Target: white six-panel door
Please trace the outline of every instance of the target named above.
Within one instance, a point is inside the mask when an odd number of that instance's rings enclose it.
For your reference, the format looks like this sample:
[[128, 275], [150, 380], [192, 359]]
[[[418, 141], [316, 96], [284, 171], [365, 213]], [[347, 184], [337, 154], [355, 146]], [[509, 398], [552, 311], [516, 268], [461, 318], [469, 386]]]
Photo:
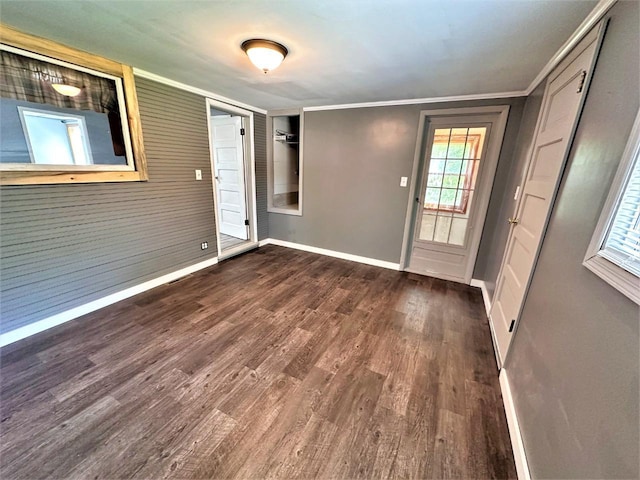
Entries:
[[597, 45], [598, 32], [594, 31], [577, 46], [572, 55], [548, 79], [530, 160], [515, 216], [507, 220], [512, 225], [496, 286], [490, 316], [496, 338], [498, 355], [503, 364], [516, 323], [522, 306], [550, 209], [564, 164], [584, 93], [584, 85], [594, 59]]
[[220, 233], [228, 235], [244, 240], [248, 240], [248, 227], [244, 224], [247, 218], [244, 166], [243, 139], [241, 134], [242, 118], [237, 116], [229, 117], [211, 117], [211, 131], [214, 163], [214, 175], [217, 186], [216, 190], [218, 211], [217, 218]]

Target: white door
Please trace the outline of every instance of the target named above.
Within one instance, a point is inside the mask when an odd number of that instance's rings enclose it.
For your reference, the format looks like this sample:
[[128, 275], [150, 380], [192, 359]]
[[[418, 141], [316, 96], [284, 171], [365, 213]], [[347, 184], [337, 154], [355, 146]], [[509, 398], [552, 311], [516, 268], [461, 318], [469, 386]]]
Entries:
[[507, 221], [512, 225], [496, 286], [490, 316], [496, 338], [498, 355], [502, 364], [509, 346], [514, 328], [522, 306], [550, 209], [565, 162], [584, 93], [584, 84], [594, 58], [597, 44], [597, 31], [579, 45], [573, 55], [550, 76], [546, 88], [529, 165], [523, 181], [524, 184], [515, 216]]
[[502, 138], [506, 115], [506, 108], [503, 115], [495, 113], [474, 115], [430, 117], [427, 132], [426, 153], [420, 181], [416, 196], [413, 236], [407, 270], [413, 272], [469, 284], [472, 274]]
[[243, 137], [241, 133], [242, 125], [242, 118], [237, 116], [229, 117], [211, 117], [211, 131], [214, 165], [214, 176], [216, 184], [217, 206], [217, 220], [220, 233], [228, 235], [244, 240], [248, 240], [248, 227], [245, 223], [247, 218], [244, 166]]

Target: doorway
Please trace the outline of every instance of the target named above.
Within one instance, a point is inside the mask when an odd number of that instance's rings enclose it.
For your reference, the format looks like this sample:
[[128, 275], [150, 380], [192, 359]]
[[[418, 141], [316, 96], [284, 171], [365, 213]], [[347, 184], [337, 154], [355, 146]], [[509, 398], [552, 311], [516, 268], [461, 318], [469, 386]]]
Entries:
[[218, 259], [224, 259], [257, 247], [256, 231], [255, 166], [253, 140], [253, 113], [207, 98], [207, 103], [212, 172]]
[[427, 111], [421, 113], [419, 136], [414, 165], [413, 182], [405, 234], [404, 256], [401, 260], [404, 269], [411, 272], [469, 284], [475, 262], [509, 110], [509, 106], [499, 106]]

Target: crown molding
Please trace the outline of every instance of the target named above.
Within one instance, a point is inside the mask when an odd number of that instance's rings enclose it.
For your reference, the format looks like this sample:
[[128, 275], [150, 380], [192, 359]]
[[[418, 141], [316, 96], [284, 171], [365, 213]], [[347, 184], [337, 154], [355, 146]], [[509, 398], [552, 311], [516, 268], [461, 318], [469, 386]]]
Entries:
[[303, 111], [314, 111], [331, 110], [393, 106], [440, 103], [445, 102], [454, 102], [475, 100], [498, 99], [519, 97], [528, 95], [525, 91], [513, 91], [509, 92], [502, 92], [482, 94], [476, 94], [452, 96], [437, 97], [410, 99], [356, 103], [319, 106], [303, 107]]
[[133, 69], [134, 75], [163, 84], [196, 94], [234, 106], [244, 108], [258, 113], [267, 114], [267, 110], [232, 99], [213, 92], [188, 85], [135, 67]]
[[[594, 8], [568, 39], [552, 57], [524, 91], [516, 91], [423, 98], [341, 104], [303, 107], [302, 111], [316, 111], [395, 106], [481, 100], [498, 99], [529, 96], [533, 91], [595, 25], [618, 0], [600, 0]], [[134, 67], [134, 74], [144, 78], [220, 101], [229, 104], [247, 109], [267, 115], [267, 110], [263, 109], [219, 95], [219, 94], [178, 82]]]
[[600, 0], [594, 8], [564, 44], [560, 48], [548, 62], [534, 79], [525, 92], [528, 97], [533, 91], [571, 51], [582, 39], [602, 18], [618, 0]]
[[597, 23], [618, 0], [600, 0], [594, 8], [568, 39], [552, 57], [534, 79], [525, 91], [501, 92], [493, 93], [438, 97], [371, 102], [318, 106], [304, 107], [302, 111], [316, 111], [374, 107], [425, 104], [445, 102], [456, 102], [468, 100], [475, 100], [496, 99], [529, 96], [533, 91]]

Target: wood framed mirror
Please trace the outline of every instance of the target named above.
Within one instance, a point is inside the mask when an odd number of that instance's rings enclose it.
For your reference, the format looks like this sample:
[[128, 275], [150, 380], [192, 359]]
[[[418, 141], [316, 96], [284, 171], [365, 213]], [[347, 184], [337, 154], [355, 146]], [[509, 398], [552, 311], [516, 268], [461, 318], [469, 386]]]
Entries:
[[45, 39], [26, 34], [0, 23], [0, 139], [0, 185], [146, 181], [148, 177], [133, 71], [131, 67]]

